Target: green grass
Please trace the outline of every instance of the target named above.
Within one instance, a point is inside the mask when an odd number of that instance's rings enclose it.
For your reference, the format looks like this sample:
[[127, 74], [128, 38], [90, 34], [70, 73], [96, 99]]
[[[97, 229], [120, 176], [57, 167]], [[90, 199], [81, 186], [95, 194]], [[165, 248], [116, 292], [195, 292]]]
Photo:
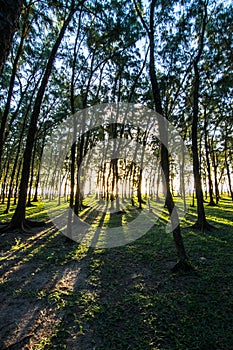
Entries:
[[[186, 218], [182, 222], [182, 231], [187, 252], [195, 268], [194, 272], [173, 274], [169, 271], [176, 261], [175, 250], [171, 233], [165, 233], [165, 222], [167, 215], [165, 211], [148, 233], [129, 245], [110, 249], [94, 249], [66, 241], [64, 236], [51, 227], [32, 235], [12, 234], [3, 236], [0, 244], [1, 248], [2, 277], [0, 287], [0, 292], [12, 299], [21, 298], [22, 303], [29, 301], [40, 309], [52, 310], [51, 323], [47, 330], [46, 323], [39, 325], [32, 319], [30, 326], [42, 330], [38, 337], [32, 336], [30, 349], [81, 349], [112, 350], [116, 349], [163, 350], [233, 350], [233, 336], [232, 331], [233, 317], [233, 204], [226, 196], [221, 201], [218, 207], [205, 206], [208, 221], [217, 228], [213, 231], [204, 234], [187, 228], [196, 218], [195, 208], [189, 208]], [[109, 216], [103, 224], [112, 227], [133, 219], [137, 214], [137, 209], [128, 208], [125, 214]], [[95, 203], [93, 210], [86, 208], [81, 215], [93, 225], [99, 225], [97, 208]], [[33, 218], [41, 218], [47, 218], [40, 202], [36, 207], [28, 208], [28, 214]], [[25, 277], [22, 284], [21, 276]], [[38, 277], [41, 283], [36, 283]]]

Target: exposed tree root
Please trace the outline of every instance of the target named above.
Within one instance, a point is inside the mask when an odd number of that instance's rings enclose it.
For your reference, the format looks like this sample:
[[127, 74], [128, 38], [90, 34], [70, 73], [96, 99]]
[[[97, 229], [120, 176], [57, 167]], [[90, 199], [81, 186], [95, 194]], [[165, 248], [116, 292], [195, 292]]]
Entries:
[[181, 260], [177, 262], [171, 270], [172, 273], [176, 273], [181, 271], [186, 272], [193, 271], [195, 270], [191, 263], [187, 260]]
[[217, 206], [217, 204], [213, 201], [212, 201], [208, 203], [207, 206]]
[[45, 222], [43, 221], [35, 221], [27, 219], [23, 220], [25, 221], [26, 225], [30, 227], [31, 228], [37, 227], [41, 227], [45, 226]]
[[212, 231], [216, 229], [213, 225], [210, 224], [206, 221], [202, 223], [202, 222], [197, 221], [195, 224], [190, 227], [193, 230], [195, 230], [203, 232], [208, 231]]
[[11, 222], [4, 223], [0, 229], [0, 233], [4, 233], [11, 232], [16, 230], [20, 232], [21, 233], [25, 233], [29, 234], [32, 233], [32, 228], [40, 227], [44, 227], [46, 222], [32, 221], [28, 219], [25, 219], [21, 222], [16, 224]]
[[22, 223], [19, 225], [14, 225], [9, 222], [10, 223], [5, 223], [0, 229], [0, 233], [9, 233], [13, 231], [17, 231], [16, 230], [20, 233], [32, 233], [29, 230], [29, 229], [26, 225]]
[[26, 205], [26, 207], [35, 207], [36, 205], [31, 202], [28, 202]]

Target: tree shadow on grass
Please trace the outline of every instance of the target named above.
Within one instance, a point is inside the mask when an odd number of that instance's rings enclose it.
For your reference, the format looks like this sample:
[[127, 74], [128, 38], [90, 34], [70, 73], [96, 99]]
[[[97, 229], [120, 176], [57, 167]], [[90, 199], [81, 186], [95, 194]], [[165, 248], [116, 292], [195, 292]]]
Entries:
[[[2, 262], [0, 292], [1, 296], [0, 329], [1, 349], [16, 349], [33, 348], [37, 344], [45, 342], [52, 336], [54, 331], [61, 320], [62, 316], [62, 295], [70, 292], [75, 281], [81, 275], [82, 265], [82, 261], [89, 249], [80, 248], [75, 244], [66, 244], [65, 237], [56, 230], [50, 228], [36, 233], [32, 236], [19, 235], [16, 232], [11, 235], [12, 243], [8, 245], [7, 250], [2, 251]], [[13, 245], [13, 234], [15, 237]]]
[[[208, 236], [189, 231], [184, 232], [186, 246], [189, 253], [194, 259], [199, 272], [181, 273], [177, 276], [170, 274], [168, 265], [175, 257], [172, 235], [164, 232], [165, 222], [161, 222], [142, 237], [133, 243], [125, 246], [109, 249], [95, 249], [65, 242], [65, 237], [51, 227], [32, 236], [16, 235], [11, 237], [11, 242], [3, 248], [3, 258], [1, 297], [2, 305], [0, 334], [2, 339], [2, 349], [90, 349], [119, 349], [200, 350], [217, 350], [230, 349], [233, 342], [231, 326], [233, 322], [232, 304], [233, 276], [232, 237], [228, 231], [230, 226], [220, 222], [221, 229]], [[92, 212], [89, 223], [96, 221], [97, 216]], [[105, 213], [102, 213], [99, 222], [103, 223]], [[21, 240], [15, 240], [20, 236]]]

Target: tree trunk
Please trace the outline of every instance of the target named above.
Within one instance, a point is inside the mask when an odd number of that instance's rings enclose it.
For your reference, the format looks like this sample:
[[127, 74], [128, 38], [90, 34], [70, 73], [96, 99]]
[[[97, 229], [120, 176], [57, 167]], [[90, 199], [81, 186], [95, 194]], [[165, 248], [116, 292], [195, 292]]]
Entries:
[[[190, 268], [185, 250], [181, 233], [179, 219], [170, 190], [169, 177], [170, 177], [169, 170], [169, 156], [167, 146], [166, 148], [166, 142], [161, 144], [161, 151], [160, 155], [161, 159], [161, 165], [163, 172], [163, 180], [165, 184], [167, 190], [166, 197], [166, 205], [168, 209], [171, 220], [173, 231], [173, 236], [176, 248], [177, 255], [178, 259], [178, 263], [173, 267], [172, 271], [175, 272], [180, 269], [185, 269], [185, 270]], [[161, 116], [163, 115], [162, 100], [161, 102], [160, 92], [155, 69], [155, 61], [154, 54], [155, 50], [154, 39], [154, 16], [156, 0], [152, 0], [150, 8], [150, 23], [148, 28], [134, 0], [134, 4], [141, 20], [142, 24], [147, 32], [149, 38], [150, 52], [149, 70], [150, 78], [151, 83], [155, 109]], [[166, 141], [167, 135], [167, 129], [165, 121], [163, 118], [159, 118], [159, 126], [160, 138]]]
[[[0, 133], [0, 170], [1, 168], [1, 163], [4, 144], [6, 140], [7, 134], [5, 130], [8, 115], [9, 115], [11, 101], [15, 82], [15, 79], [18, 67], [19, 60], [21, 56], [23, 49], [24, 42], [26, 35], [25, 37], [25, 33], [27, 26], [28, 19], [29, 13], [29, 8], [28, 8], [24, 21], [23, 27], [22, 29], [22, 33], [18, 49], [17, 50], [16, 56], [14, 60], [12, 70], [9, 87], [8, 91], [6, 104], [4, 110], [1, 122]], [[0, 51], [1, 53], [1, 48]]]
[[45, 144], [46, 135], [46, 131], [44, 129], [43, 134], [43, 136], [42, 143], [39, 155], [39, 161], [37, 174], [36, 179], [35, 188], [35, 192], [32, 202], [38, 202], [38, 191], [40, 176], [41, 164], [43, 152]]
[[24, 119], [20, 135], [19, 140], [13, 167], [11, 175], [8, 197], [7, 206], [4, 213], [8, 213], [10, 206], [11, 194], [12, 194], [14, 179], [15, 181], [15, 175], [18, 163], [18, 161], [20, 153], [22, 146], [23, 137], [25, 130], [27, 119], [27, 112], [26, 115]]
[[34, 174], [35, 159], [36, 155], [36, 149], [37, 143], [36, 145], [37, 139], [34, 144], [34, 146], [32, 154], [31, 165], [30, 180], [29, 185], [28, 198], [26, 206], [29, 207], [33, 206], [33, 204], [31, 202], [31, 198], [33, 182]]
[[225, 147], [224, 154], [225, 160], [225, 164], [227, 172], [228, 184], [229, 189], [229, 193], [231, 197], [231, 198], [233, 202], [233, 191], [231, 181], [231, 177], [230, 170], [227, 157], [227, 134], [225, 137]]
[[207, 17], [207, 9], [205, 5], [201, 34], [199, 41], [199, 47], [198, 52], [194, 60], [193, 66], [194, 70], [194, 78], [193, 101], [193, 108], [192, 131], [192, 145], [193, 165], [193, 169], [195, 185], [196, 192], [197, 206], [197, 216], [198, 214], [197, 222], [193, 226], [193, 228], [198, 229], [202, 231], [210, 227], [206, 220], [204, 206], [203, 202], [204, 202], [202, 186], [201, 181], [200, 167], [198, 149], [198, 141], [197, 137], [198, 125], [199, 103], [199, 90], [200, 80], [198, 64], [200, 60], [203, 51], [204, 45], [204, 37], [206, 25]]
[[18, 188], [20, 176], [20, 172], [22, 164], [22, 159], [20, 159], [19, 162], [18, 168], [16, 176], [16, 179], [14, 191], [14, 203], [12, 204], [16, 205], [17, 201], [18, 192]]
[[25, 220], [26, 210], [27, 190], [29, 178], [30, 171], [30, 167], [32, 152], [34, 141], [37, 129], [37, 124], [40, 113], [41, 103], [42, 105], [44, 95], [53, 66], [54, 60], [59, 47], [68, 25], [75, 11], [73, 7], [67, 18], [64, 22], [60, 32], [51, 51], [43, 77], [36, 97], [35, 102], [30, 121], [24, 154], [23, 159], [23, 166], [21, 179], [19, 191], [19, 196], [18, 203], [10, 224], [10, 228], [23, 228], [24, 222]]
[[[70, 90], [70, 97], [71, 111], [73, 119], [73, 142], [71, 148], [71, 153], [70, 176], [70, 195], [69, 204], [71, 209], [75, 208], [74, 207], [74, 200], [75, 196], [74, 192], [75, 186], [75, 168], [76, 148], [77, 126], [77, 122], [75, 114], [75, 69], [77, 61], [77, 49], [78, 39], [80, 34], [81, 24], [81, 15], [82, 11], [80, 11], [78, 23], [78, 28], [75, 40], [73, 53], [74, 57], [72, 64], [72, 72]], [[68, 237], [71, 237], [72, 231], [73, 212], [69, 210], [69, 214], [67, 226]]]
[[207, 118], [206, 105], [204, 108], [204, 131], [205, 147], [205, 151], [207, 167], [208, 184], [209, 190], [209, 196], [210, 198], [208, 206], [214, 206], [216, 205], [213, 198], [213, 186], [211, 174], [211, 169], [209, 153], [208, 135], [207, 126]]
[[11, 152], [7, 158], [6, 162], [5, 173], [2, 184], [2, 193], [1, 204], [4, 204], [5, 202], [5, 197], [7, 193], [7, 183], [9, 168], [10, 168]]
[[214, 178], [215, 194], [216, 204], [218, 204], [220, 198], [218, 182], [217, 169], [217, 160], [214, 148], [213, 147], [213, 138], [212, 140], [211, 151], [213, 167], [214, 169]]

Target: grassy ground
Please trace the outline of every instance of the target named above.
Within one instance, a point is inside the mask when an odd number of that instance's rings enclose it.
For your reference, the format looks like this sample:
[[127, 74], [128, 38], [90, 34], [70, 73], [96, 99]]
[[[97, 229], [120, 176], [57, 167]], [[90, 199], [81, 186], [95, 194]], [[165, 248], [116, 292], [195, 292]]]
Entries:
[[[165, 232], [166, 213], [162, 214], [150, 231], [134, 242], [125, 246], [109, 249], [93, 249], [69, 241], [49, 223], [41, 230], [36, 229], [30, 235], [16, 232], [1, 235], [0, 247], [1, 251], [1, 267], [0, 290], [1, 298], [0, 321], [0, 349], [29, 349], [112, 350], [116, 349], [167, 350], [233, 350], [233, 344], [233, 249], [233, 203], [226, 198], [221, 200], [218, 207], [206, 207], [208, 219], [217, 229], [208, 233], [195, 232], [185, 227], [195, 220], [195, 208], [190, 208], [182, 223], [184, 240], [187, 252], [195, 268], [194, 272], [173, 274], [170, 271], [176, 260], [172, 234]], [[111, 217], [101, 222], [108, 226], [116, 226], [121, 222], [129, 221], [138, 214], [137, 209], [128, 208], [125, 213]], [[97, 207], [86, 208], [82, 214], [84, 218], [94, 225], [98, 225], [98, 216]], [[47, 215], [40, 202], [37, 206], [28, 209], [28, 216], [34, 219], [46, 218]], [[11, 213], [7, 216], [0, 215], [2, 221], [10, 218]]]

